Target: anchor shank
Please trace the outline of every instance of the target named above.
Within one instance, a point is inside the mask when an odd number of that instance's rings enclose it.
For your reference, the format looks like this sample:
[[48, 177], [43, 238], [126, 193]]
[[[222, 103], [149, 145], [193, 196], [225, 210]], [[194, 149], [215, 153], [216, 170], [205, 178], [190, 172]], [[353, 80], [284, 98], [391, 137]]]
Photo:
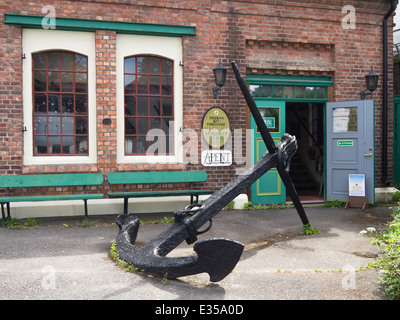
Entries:
[[[274, 142], [270, 133], [258, 109], [256, 104], [249, 91], [244, 79], [240, 73], [238, 68], [234, 60], [231, 65], [235, 74], [236, 79], [248, 106], [251, 112], [265, 144], [268, 150], [268, 152], [272, 153], [276, 152], [276, 148]], [[297, 192], [289, 175], [286, 171], [282, 162], [276, 167], [290, 197], [291, 198], [303, 224], [309, 224], [309, 222], [303, 207], [299, 199]]]
[[[199, 229], [223, 209], [228, 204], [264, 174], [272, 168], [276, 167], [278, 163], [277, 154], [266, 153], [256, 164], [238, 176], [224, 187], [212, 195], [204, 201], [202, 209], [190, 219], [193, 226], [197, 231]], [[145, 244], [151, 246], [156, 247], [159, 255], [164, 256], [166, 255], [190, 236], [183, 223], [173, 223], [175, 224], [157, 238]]]

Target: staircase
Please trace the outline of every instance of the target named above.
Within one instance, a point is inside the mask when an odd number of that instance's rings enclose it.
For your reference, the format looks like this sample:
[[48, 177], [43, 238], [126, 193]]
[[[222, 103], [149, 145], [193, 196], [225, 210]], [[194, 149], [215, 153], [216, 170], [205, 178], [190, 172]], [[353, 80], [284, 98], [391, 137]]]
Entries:
[[298, 155], [299, 154], [295, 154], [291, 161], [289, 174], [297, 191], [308, 190], [319, 190], [320, 186], [319, 182], [315, 181], [313, 177]]

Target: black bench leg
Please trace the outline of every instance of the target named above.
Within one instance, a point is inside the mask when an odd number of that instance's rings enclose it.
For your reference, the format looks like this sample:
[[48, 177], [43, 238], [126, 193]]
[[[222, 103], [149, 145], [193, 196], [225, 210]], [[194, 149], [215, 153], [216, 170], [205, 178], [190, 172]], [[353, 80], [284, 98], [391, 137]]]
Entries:
[[[199, 196], [200, 195], [191, 195], [191, 198], [190, 203], [193, 204], [198, 204]], [[196, 199], [194, 202], [194, 197], [196, 197]]]
[[10, 204], [8, 201], [7, 206], [7, 214], [8, 218], [11, 218], [10, 213]]
[[88, 212], [87, 203], [87, 199], [82, 200], [84, 201], [85, 218], [85, 221], [88, 221]]
[[123, 213], [126, 214], [128, 213], [128, 198], [124, 198], [124, 206]]
[[1, 203], [2, 211], [2, 226], [4, 229], [6, 220], [5, 216], [4, 203]]

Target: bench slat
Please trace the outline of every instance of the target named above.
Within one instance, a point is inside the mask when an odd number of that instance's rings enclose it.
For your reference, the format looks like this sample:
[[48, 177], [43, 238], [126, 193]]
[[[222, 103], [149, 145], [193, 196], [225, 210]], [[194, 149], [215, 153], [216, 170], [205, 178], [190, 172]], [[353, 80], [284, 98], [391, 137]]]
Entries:
[[207, 173], [204, 171], [171, 171], [169, 172], [114, 172], [108, 174], [107, 179], [110, 184], [142, 184], [165, 183], [182, 183], [199, 182], [203, 182], [207, 180]]
[[68, 200], [81, 200], [100, 199], [104, 198], [104, 194], [99, 194], [95, 193], [97, 194], [75, 194], [53, 195], [48, 195], [26, 196], [16, 196], [4, 197], [0, 197], [0, 203], [15, 202], [26, 202], [45, 201]]
[[45, 187], [68, 186], [98, 185], [101, 185], [103, 182], [103, 175], [100, 173], [90, 173], [86, 174], [49, 174], [27, 175], [10, 175], [0, 176], [0, 188], [9, 188], [32, 187]]
[[205, 195], [214, 193], [214, 191], [208, 190], [169, 190], [165, 191], [159, 191], [137, 192], [116, 192], [108, 193], [109, 198], [123, 198], [144, 197], [152, 197], [169, 196], [192, 195], [196, 196], [199, 195]]

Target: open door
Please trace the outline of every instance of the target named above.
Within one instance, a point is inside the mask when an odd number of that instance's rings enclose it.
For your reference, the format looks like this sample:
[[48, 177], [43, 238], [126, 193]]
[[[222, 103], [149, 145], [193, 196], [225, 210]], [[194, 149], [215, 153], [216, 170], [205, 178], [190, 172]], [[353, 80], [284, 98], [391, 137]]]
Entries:
[[365, 174], [365, 194], [367, 201], [374, 203], [375, 198], [374, 187], [374, 100], [362, 100], [360, 101], [355, 101], [333, 102], [327, 103], [326, 112], [326, 157], [325, 161], [326, 165], [326, 200], [342, 200], [347, 201], [349, 189], [348, 174]]
[[[277, 170], [274, 168], [265, 173], [257, 182], [252, 185], [251, 189], [252, 193], [251, 200], [252, 204], [278, 204], [286, 202], [286, 189]], [[270, 132], [275, 144], [279, 143], [282, 136], [285, 132], [285, 101], [266, 100], [264, 101], [256, 101], [256, 104]], [[255, 163], [262, 157], [267, 150], [265, 144], [257, 127], [253, 117], [251, 115], [251, 129], [253, 129], [254, 134], [253, 143], [254, 149], [253, 151]]]

